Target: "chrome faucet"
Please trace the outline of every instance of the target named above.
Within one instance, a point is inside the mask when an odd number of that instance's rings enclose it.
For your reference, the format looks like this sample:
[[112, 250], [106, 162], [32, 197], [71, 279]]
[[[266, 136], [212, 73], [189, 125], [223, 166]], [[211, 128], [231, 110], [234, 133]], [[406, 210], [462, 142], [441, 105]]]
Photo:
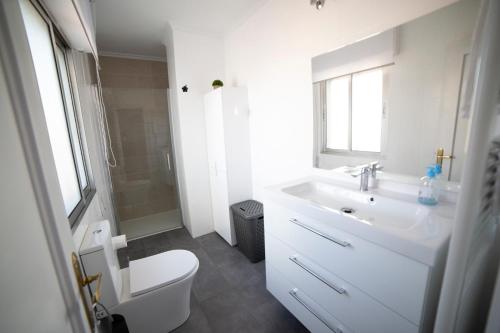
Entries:
[[368, 188], [369, 178], [371, 174], [371, 167], [367, 165], [363, 166], [361, 166], [360, 169], [359, 173], [353, 174], [351, 175], [354, 177], [360, 177], [360, 191], [365, 192], [363, 191], [368, 191]]
[[368, 191], [370, 183], [370, 179], [372, 184], [375, 184], [376, 181], [377, 171], [381, 170], [384, 168], [379, 164], [378, 160], [373, 162], [368, 163], [370, 164], [360, 166], [359, 169], [359, 173], [352, 174], [353, 177], [360, 177], [360, 191], [364, 192]]
[[370, 162], [369, 165], [371, 173], [372, 180], [376, 180], [377, 172], [383, 169], [383, 166], [380, 165], [379, 161], [372, 161], [374, 162]]

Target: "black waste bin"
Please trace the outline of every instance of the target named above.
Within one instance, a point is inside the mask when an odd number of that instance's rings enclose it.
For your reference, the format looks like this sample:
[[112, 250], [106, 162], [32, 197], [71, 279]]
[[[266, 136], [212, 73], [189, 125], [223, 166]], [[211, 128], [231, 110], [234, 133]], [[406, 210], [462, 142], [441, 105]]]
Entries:
[[234, 204], [231, 207], [237, 242], [240, 250], [250, 261], [255, 263], [265, 259], [264, 228], [263, 206], [260, 202], [253, 200], [248, 200]]

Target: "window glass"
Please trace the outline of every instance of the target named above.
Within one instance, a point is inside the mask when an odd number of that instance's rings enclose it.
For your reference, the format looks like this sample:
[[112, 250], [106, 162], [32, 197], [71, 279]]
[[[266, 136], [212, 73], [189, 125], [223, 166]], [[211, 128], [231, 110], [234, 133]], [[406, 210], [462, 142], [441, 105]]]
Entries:
[[352, 75], [352, 150], [358, 151], [377, 152], [381, 152], [381, 136], [383, 103], [383, 77], [381, 69], [357, 73]]
[[73, 158], [71, 144], [66, 119], [62, 96], [53, 49], [49, 27], [47, 24], [32, 4], [26, 1], [22, 1], [21, 4], [22, 13], [33, 60], [36, 77], [43, 107], [58, 178], [64, 202], [65, 209], [68, 216], [74, 209], [81, 200], [81, 195], [77, 177], [77, 172]]
[[349, 93], [350, 77], [348, 76], [338, 78], [329, 80], [328, 80], [326, 84], [326, 148], [331, 149], [340, 149], [345, 150], [349, 149], [349, 110], [350, 106], [349, 97]]
[[62, 49], [58, 45], [56, 48], [56, 55], [60, 70], [62, 84], [64, 93], [64, 97], [66, 105], [69, 127], [71, 134], [73, 148], [81, 184], [82, 190], [87, 187], [88, 183], [82, 152], [81, 144], [76, 121], [76, 114], [74, 106], [73, 98], [69, 81], [69, 76], [67, 70], [65, 57]]

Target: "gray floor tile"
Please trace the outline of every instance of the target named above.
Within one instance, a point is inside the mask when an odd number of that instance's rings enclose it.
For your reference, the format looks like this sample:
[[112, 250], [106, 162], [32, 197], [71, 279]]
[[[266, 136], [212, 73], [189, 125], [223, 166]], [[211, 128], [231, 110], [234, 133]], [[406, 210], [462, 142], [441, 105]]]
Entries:
[[129, 263], [128, 252], [127, 248], [117, 249], [117, 253], [119, 264], [121, 269], [127, 267], [128, 267]]
[[247, 261], [247, 259], [237, 250], [231, 247], [225, 248], [227, 249], [223, 249], [216, 247], [204, 247], [205, 250], [214, 264], [217, 266], [236, 264], [243, 261]]
[[190, 251], [195, 254], [199, 261], [199, 267], [198, 271], [201, 273], [210, 270], [216, 269], [213, 263], [206, 252], [203, 248], [199, 248], [197, 249], [191, 249]]
[[234, 287], [238, 287], [244, 284], [249, 284], [254, 283], [263, 278], [261, 274], [256, 269], [255, 265], [246, 260], [241, 260], [240, 257], [238, 261], [222, 265], [219, 268], [222, 274], [230, 284]]
[[252, 314], [263, 326], [272, 328], [276, 330], [276, 332], [301, 333], [308, 333], [309, 331], [278, 301], [275, 298], [273, 301], [266, 303], [259, 307], [252, 309]]
[[212, 297], [204, 301], [200, 302], [201, 307], [206, 315], [210, 326], [214, 332], [241, 332], [249, 328], [253, 328], [252, 332], [258, 332], [255, 324], [256, 320], [251, 317], [249, 310], [245, 304], [241, 300], [241, 294], [236, 290], [227, 290]]
[[135, 260], [143, 258], [146, 256], [146, 251], [142, 239], [138, 239], [140, 240], [135, 240], [127, 243], [127, 253], [129, 260]]
[[191, 306], [191, 312], [189, 317], [187, 321], [182, 325], [173, 331], [171, 332], [180, 333], [211, 333], [213, 332], [209, 324], [208, 319], [193, 295], [191, 299], [192, 299]]
[[222, 250], [231, 248], [231, 246], [220, 236], [217, 233], [213, 232], [199, 237], [195, 239], [200, 243], [202, 247], [206, 248], [217, 249], [222, 249]]
[[158, 234], [148, 237], [147, 240], [143, 238], [143, 244], [145, 251], [146, 256], [149, 256], [161, 253], [172, 249], [173, 248], [169, 239], [168, 238], [167, 233]]
[[180, 229], [173, 230], [166, 233], [172, 248], [173, 249], [178, 249], [191, 250], [200, 248], [200, 244], [194, 239], [190, 235], [184, 227]]
[[265, 276], [265, 260], [263, 260], [257, 263], [255, 263], [255, 267], [258, 272], [262, 275]]
[[134, 251], [143, 250], [144, 248], [144, 243], [143, 239], [138, 239], [130, 241], [127, 244], [127, 249], [130, 251]]
[[[272, 331], [266, 331], [262, 323], [255, 319], [253, 316], [246, 312], [234, 312], [229, 315], [225, 317], [221, 318], [216, 318], [209, 320], [209, 324], [213, 332], [222, 333], [271, 333]], [[273, 333], [278, 333], [278, 331], [274, 331]]]
[[265, 281], [265, 277], [259, 276], [258, 279], [246, 281], [247, 282], [242, 281], [240, 285], [237, 289], [239, 290], [241, 296], [241, 300], [248, 308], [253, 309], [260, 307], [268, 303], [276, 301], [274, 297], [266, 288]]
[[201, 302], [209, 298], [217, 295], [231, 289], [231, 284], [229, 284], [222, 274], [212, 265], [213, 269], [207, 268], [209, 269], [199, 270], [194, 280], [192, 288], [197, 300]]

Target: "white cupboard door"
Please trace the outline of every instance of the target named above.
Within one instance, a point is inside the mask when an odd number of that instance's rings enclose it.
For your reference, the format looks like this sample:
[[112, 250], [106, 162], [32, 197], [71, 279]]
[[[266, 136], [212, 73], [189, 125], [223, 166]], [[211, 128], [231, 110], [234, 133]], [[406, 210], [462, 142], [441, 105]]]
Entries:
[[207, 146], [209, 163], [214, 163], [217, 171], [225, 172], [226, 168], [225, 146], [224, 129], [222, 103], [222, 96], [220, 90], [207, 95], [205, 99], [205, 106], [206, 110], [205, 112], [207, 128]]
[[221, 92], [219, 91], [205, 95], [205, 108], [207, 143], [207, 148], [209, 167], [210, 189], [212, 200], [212, 214], [215, 231], [229, 243], [234, 246], [233, 240], [229, 210], [228, 189], [226, 171], [224, 132], [222, 104], [222, 99]]
[[210, 177], [215, 169], [215, 152], [214, 148], [215, 144], [215, 118], [214, 113], [217, 111], [214, 105], [216, 102], [212, 95], [205, 95], [205, 112], [206, 134], [206, 138], [207, 152], [208, 162], [210, 170]]
[[222, 237], [231, 245], [235, 245], [235, 240], [234, 240], [230, 217], [230, 210], [228, 197], [227, 184], [227, 178], [225, 173], [218, 172], [217, 176], [213, 177], [212, 196], [213, 210], [214, 227], [216, 232]]

